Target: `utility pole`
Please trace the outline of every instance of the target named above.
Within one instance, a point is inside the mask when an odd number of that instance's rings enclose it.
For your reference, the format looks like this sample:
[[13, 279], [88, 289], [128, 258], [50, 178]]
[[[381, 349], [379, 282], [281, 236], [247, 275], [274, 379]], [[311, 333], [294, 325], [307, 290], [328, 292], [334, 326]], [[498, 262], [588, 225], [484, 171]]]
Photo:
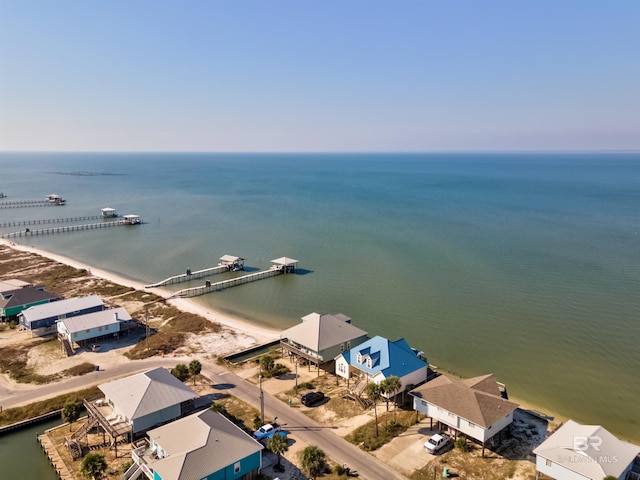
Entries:
[[147, 353], [149, 350], [149, 346], [148, 342], [149, 338], [149, 332], [148, 313], [148, 306], [149, 305], [145, 304], [145, 333], [146, 343], [146, 347]]
[[296, 359], [295, 363], [296, 367], [295, 380], [295, 393], [297, 396], [298, 392], [298, 358], [296, 355]]
[[261, 414], [261, 419], [263, 426], [265, 421], [264, 418], [264, 394], [262, 386], [262, 382], [263, 378], [261, 371], [261, 365], [260, 367], [259, 380], [260, 390], [260, 394]]

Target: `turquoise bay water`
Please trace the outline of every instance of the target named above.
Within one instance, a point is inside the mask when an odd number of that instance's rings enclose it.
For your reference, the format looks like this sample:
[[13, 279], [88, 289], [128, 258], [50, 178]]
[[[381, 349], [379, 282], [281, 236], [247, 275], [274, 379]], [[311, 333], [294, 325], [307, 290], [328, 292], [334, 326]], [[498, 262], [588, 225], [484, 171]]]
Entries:
[[[284, 255], [298, 259], [303, 274], [279, 277], [197, 298], [205, 305], [239, 315], [261, 325], [284, 329], [311, 311], [346, 314], [370, 334], [406, 338], [434, 364], [464, 376], [494, 372], [514, 396], [584, 423], [600, 423], [620, 436], [640, 442], [640, 353], [640, 154], [148, 154], [20, 154], [0, 153], [0, 190], [14, 199], [40, 198], [49, 193], [59, 193], [69, 201], [63, 208], [0, 209], [0, 221], [97, 214], [103, 206], [141, 215], [146, 223], [138, 228], [112, 228], [17, 240], [67, 256], [145, 283], [216, 264], [222, 254], [242, 255], [250, 267], [267, 268], [270, 260]], [[68, 175], [82, 170], [93, 175]]]

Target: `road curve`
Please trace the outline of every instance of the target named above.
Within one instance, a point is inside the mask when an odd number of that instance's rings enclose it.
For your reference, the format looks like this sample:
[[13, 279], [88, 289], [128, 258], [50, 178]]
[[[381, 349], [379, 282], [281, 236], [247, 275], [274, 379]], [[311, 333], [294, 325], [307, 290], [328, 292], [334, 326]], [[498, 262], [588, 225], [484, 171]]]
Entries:
[[[306, 444], [319, 446], [331, 460], [339, 464], [348, 464], [351, 469], [357, 471], [363, 480], [406, 480], [406, 477], [395, 471], [376, 458], [348, 442], [334, 433], [331, 427], [322, 426], [302, 413], [299, 409], [291, 407], [264, 391], [265, 415], [271, 418], [278, 417], [278, 423], [282, 424], [293, 439], [298, 438]], [[0, 405], [4, 409], [24, 405], [95, 385], [157, 367], [172, 367], [179, 363], [188, 363], [193, 357], [177, 357], [165, 358], [156, 357], [149, 359], [127, 362], [77, 377], [29, 389], [14, 390], [4, 387], [0, 390]], [[210, 379], [213, 385], [225, 385], [225, 392], [233, 395], [260, 410], [260, 389], [219, 365], [203, 362], [202, 374]]]

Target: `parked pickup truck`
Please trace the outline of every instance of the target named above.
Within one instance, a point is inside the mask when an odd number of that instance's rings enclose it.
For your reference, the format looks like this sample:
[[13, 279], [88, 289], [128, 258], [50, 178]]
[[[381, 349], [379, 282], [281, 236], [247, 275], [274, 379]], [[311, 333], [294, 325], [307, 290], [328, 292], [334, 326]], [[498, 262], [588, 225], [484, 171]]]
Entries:
[[425, 442], [424, 447], [427, 452], [431, 454], [435, 454], [447, 445], [450, 441], [451, 437], [443, 433], [439, 433], [432, 436]]

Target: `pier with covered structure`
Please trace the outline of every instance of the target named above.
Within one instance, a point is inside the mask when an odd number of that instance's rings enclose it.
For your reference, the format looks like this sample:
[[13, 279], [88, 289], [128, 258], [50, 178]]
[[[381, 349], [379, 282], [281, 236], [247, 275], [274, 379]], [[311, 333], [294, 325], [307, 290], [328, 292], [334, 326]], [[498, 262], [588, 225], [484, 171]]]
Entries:
[[173, 297], [179, 297], [183, 298], [192, 297], [209, 293], [267, 278], [288, 273], [294, 273], [298, 260], [293, 259], [286, 257], [282, 257], [271, 261], [272, 265], [269, 269], [213, 283], [207, 280], [203, 286], [189, 288], [181, 290], [173, 294]]
[[229, 255], [223, 255], [220, 260], [217, 266], [195, 271], [191, 271], [189, 267], [185, 273], [169, 277], [156, 283], [145, 285], [145, 288], [153, 288], [190, 281], [196, 279], [211, 276], [230, 271], [236, 271], [244, 269], [244, 259], [240, 257]]

